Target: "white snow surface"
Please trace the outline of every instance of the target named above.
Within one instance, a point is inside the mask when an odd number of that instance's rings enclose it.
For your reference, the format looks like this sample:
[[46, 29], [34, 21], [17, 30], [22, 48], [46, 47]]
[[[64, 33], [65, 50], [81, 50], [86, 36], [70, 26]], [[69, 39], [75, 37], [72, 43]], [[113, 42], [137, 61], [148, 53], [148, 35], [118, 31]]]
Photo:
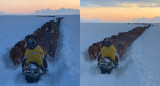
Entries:
[[80, 86], [160, 86], [160, 73], [159, 75], [160, 69], [159, 67], [160, 63], [160, 53], [159, 55], [160, 48], [159, 43], [160, 45], [160, 40], [158, 40], [160, 36], [160, 24], [154, 24], [148, 29], [136, 40], [133, 43], [127, 50], [126, 54], [124, 54], [124, 58], [119, 62], [119, 66], [118, 70], [113, 70], [111, 74], [100, 74], [100, 70], [97, 67], [97, 61], [91, 62], [89, 62], [87, 58], [89, 58], [88, 53], [88, 47], [92, 44], [99, 41], [103, 40], [103, 39], [111, 36], [112, 35], [117, 35], [118, 32], [125, 32], [130, 30], [138, 26], [145, 26], [142, 24], [128, 24], [122, 23], [124, 24], [112, 23], [104, 23], [98, 24], [94, 23], [81, 23], [80, 34], [80, 43], [81, 47], [80, 48]]
[[65, 86], [63, 85], [70, 86], [78, 86], [79, 84], [80, 79], [79, 74], [79, 53], [80, 49], [79, 44], [80, 44], [79, 40], [80, 40], [79, 34], [80, 24], [80, 15], [71, 15], [65, 16], [64, 14], [64, 18], [61, 23], [60, 28], [60, 38], [58, 42], [58, 49], [57, 49], [54, 61], [50, 62], [47, 59], [48, 65], [48, 72], [46, 75], [42, 75], [42, 76], [38, 83], [27, 83], [24, 78], [24, 75], [20, 74], [22, 73], [21, 66], [20, 66], [16, 69], [14, 68], [9, 56], [10, 49], [19, 41], [24, 39], [25, 37], [26, 36], [32, 33], [37, 29], [39, 28], [45, 23], [52, 19], [55, 19], [57, 16], [55, 18], [51, 17], [46, 17], [26, 16], [0, 16], [0, 46], [1, 44], [0, 53], [0, 78], [1, 86]]

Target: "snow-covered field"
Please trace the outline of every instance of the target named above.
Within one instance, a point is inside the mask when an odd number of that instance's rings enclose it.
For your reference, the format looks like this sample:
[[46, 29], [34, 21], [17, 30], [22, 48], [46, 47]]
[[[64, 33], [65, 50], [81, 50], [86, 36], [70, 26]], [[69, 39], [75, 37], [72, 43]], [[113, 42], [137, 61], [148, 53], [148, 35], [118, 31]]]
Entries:
[[145, 31], [137, 40], [135, 40], [133, 44], [128, 48], [127, 52], [124, 56], [124, 58], [120, 61], [119, 66], [119, 70], [113, 70], [111, 74], [100, 74], [100, 70], [97, 67], [97, 61], [96, 61], [92, 63], [88, 61], [88, 51], [87, 51], [89, 46], [94, 43], [102, 40], [107, 37], [109, 37], [112, 35], [117, 35], [118, 32], [125, 32], [138, 26], [145, 26], [141, 24], [129, 24], [121, 23], [123, 24], [113, 23], [115, 24], [109, 23], [105, 24], [101, 23], [98, 24], [94, 23], [95, 24], [89, 23], [81, 23], [80, 32], [80, 85], [83, 86], [160, 86], [160, 73], [160, 67], [159, 69], [160, 61], [160, 53], [159, 55], [160, 48], [159, 43], [160, 45], [160, 39], [159, 41], [160, 33], [160, 24], [153, 24], [154, 26]]
[[[60, 38], [58, 42], [58, 49], [56, 53], [55, 60], [51, 62], [47, 61], [48, 63], [48, 72], [46, 75], [42, 76], [40, 81], [37, 83], [26, 83], [24, 77], [21, 73], [21, 66], [20, 66], [16, 69], [14, 69], [10, 60], [9, 53], [10, 49], [19, 41], [24, 39], [25, 36], [30, 34], [34, 32], [37, 28], [41, 27], [44, 23], [50, 20], [56, 18], [50, 17], [46, 17], [26, 16], [0, 16], [0, 46], [1, 44], [0, 53], [0, 86], [65, 86], [63, 85], [70, 86], [78, 86], [79, 84], [80, 77], [79, 76], [79, 56], [80, 46], [79, 48], [80, 42], [79, 43], [80, 37], [79, 36], [80, 28], [80, 15], [69, 15], [67, 16], [63, 16], [64, 18], [61, 23], [60, 28], [61, 33]], [[60, 16], [55, 16], [58, 17]]]

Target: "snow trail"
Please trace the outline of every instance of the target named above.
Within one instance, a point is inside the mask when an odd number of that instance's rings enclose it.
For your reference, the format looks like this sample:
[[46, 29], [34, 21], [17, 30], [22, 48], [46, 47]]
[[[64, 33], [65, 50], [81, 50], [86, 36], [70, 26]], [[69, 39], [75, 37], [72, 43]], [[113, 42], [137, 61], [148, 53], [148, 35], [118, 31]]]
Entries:
[[160, 59], [159, 56], [160, 46], [159, 48], [160, 41], [158, 40], [160, 36], [159, 24], [154, 24], [154, 26], [149, 28], [149, 29], [144, 32], [142, 36], [137, 39], [131, 47], [131, 58], [134, 62], [137, 67], [137, 71], [140, 77], [141, 85], [142, 86], [159, 86], [160, 84], [159, 82], [160, 80], [159, 78], [160, 76], [159, 74], [160, 70], [158, 67]]

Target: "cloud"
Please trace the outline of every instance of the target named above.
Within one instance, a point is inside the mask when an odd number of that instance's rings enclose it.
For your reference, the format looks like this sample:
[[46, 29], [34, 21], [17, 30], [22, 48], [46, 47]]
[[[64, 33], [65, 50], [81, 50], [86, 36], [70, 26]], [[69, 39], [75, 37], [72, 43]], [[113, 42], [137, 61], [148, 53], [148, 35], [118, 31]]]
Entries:
[[134, 7], [132, 6], [137, 7], [160, 7], [160, 0], [81, 0], [81, 7]]
[[132, 23], [160, 23], [160, 17], [158, 16], [157, 16], [153, 18], [145, 18], [145, 17], [133, 19], [129, 22]]
[[80, 10], [74, 9], [70, 9], [62, 8], [57, 10], [53, 10], [48, 8], [49, 9], [36, 10], [34, 13], [34, 14], [39, 15], [69, 15], [76, 14], [80, 14]]

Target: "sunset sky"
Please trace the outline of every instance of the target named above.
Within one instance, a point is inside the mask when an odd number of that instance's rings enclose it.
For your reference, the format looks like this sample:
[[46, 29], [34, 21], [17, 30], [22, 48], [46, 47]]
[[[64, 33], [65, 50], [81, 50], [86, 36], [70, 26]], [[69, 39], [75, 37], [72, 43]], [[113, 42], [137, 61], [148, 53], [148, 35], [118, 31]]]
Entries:
[[0, 12], [9, 13], [32, 13], [36, 10], [46, 9], [49, 8], [54, 10], [62, 8], [62, 7], [67, 8], [80, 9], [80, 0], [0, 0]]
[[90, 19], [98, 19], [102, 21], [106, 21], [116, 22], [114, 21], [125, 22], [130, 21], [135, 18], [141, 18], [143, 17], [148, 18], [152, 18], [158, 16], [160, 16], [160, 0], [81, 0], [81, 18]]

